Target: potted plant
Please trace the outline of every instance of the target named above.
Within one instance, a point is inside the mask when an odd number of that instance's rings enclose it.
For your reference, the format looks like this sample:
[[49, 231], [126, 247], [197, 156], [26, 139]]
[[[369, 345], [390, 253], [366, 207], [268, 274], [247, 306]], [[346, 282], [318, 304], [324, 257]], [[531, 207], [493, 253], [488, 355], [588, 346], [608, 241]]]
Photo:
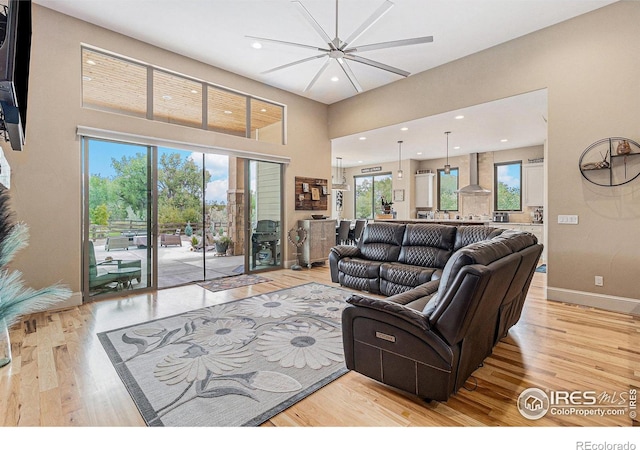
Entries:
[[226, 254], [229, 245], [233, 243], [231, 239], [227, 236], [221, 236], [216, 239], [215, 244], [216, 253], [221, 254]]
[[385, 214], [391, 214], [391, 207], [393, 204], [393, 202], [386, 202], [384, 198], [382, 196], [381, 201], [382, 207]]
[[7, 365], [11, 362], [11, 347], [9, 337], [9, 327], [18, 321], [22, 315], [41, 311], [70, 297], [72, 293], [68, 287], [57, 284], [37, 290], [25, 286], [20, 271], [10, 271], [7, 266], [17, 252], [28, 245], [28, 227], [22, 223], [13, 223], [8, 205], [9, 197], [7, 189], [0, 187], [0, 367]]

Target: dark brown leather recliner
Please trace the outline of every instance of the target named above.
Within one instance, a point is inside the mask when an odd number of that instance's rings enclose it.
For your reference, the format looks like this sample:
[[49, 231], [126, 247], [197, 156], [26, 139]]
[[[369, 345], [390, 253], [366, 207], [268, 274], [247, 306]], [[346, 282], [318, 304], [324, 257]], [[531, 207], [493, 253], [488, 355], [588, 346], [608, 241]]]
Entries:
[[385, 299], [378, 299], [357, 295], [351, 295], [342, 316], [343, 343], [347, 368], [389, 385], [428, 399], [445, 401], [463, 385], [467, 379], [491, 352], [498, 341], [518, 319], [542, 248], [535, 236], [529, 233], [506, 231], [502, 235], [462, 247], [449, 258], [439, 280], [433, 280], [410, 290]]

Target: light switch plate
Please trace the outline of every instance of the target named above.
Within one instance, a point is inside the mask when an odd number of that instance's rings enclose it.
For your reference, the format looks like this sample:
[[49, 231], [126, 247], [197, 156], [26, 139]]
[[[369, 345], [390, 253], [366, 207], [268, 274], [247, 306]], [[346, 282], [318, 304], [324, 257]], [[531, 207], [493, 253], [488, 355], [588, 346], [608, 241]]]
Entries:
[[561, 224], [578, 224], [578, 215], [558, 215], [558, 223]]

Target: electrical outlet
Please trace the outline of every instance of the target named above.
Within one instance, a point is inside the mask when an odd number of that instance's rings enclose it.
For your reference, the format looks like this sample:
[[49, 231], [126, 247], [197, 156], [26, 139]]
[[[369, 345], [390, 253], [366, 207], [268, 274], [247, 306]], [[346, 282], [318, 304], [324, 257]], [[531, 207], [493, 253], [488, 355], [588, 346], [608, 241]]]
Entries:
[[603, 286], [603, 277], [601, 276], [595, 276], [595, 285], [598, 286]]
[[558, 223], [561, 224], [578, 224], [578, 215], [558, 215]]

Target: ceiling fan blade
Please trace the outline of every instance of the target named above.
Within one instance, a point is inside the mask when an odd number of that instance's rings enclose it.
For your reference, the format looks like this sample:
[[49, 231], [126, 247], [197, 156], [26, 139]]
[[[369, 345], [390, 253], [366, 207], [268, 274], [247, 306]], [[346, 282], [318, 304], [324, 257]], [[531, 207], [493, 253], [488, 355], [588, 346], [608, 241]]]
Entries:
[[351, 48], [345, 51], [345, 53], [360, 52], [367, 51], [390, 48], [404, 46], [415, 45], [420, 44], [429, 43], [433, 42], [433, 36], [426, 36], [424, 37], [407, 39], [392, 41], [385, 42], [373, 44], [369, 44]]
[[353, 61], [368, 65], [374, 67], [387, 71], [391, 72], [404, 77], [408, 77], [411, 73], [398, 68], [397, 68], [375, 61], [355, 55], [351, 54], [344, 54], [344, 58]]
[[351, 83], [358, 93], [363, 92], [363, 89], [349, 66], [345, 60], [339, 57], [337, 60], [340, 66]]
[[298, 8], [300, 12], [320, 36], [328, 45], [332, 49], [338, 49], [335, 45], [332, 40], [324, 30], [318, 23], [300, 1], [296, 1], [291, 2]]
[[317, 55], [307, 58], [306, 58], [289, 63], [261, 72], [262, 75], [267, 74], [283, 69], [303, 63], [327, 56], [327, 54], [319, 54], [321, 55]]
[[286, 41], [260, 37], [246, 35], [245, 37], [248, 38], [260, 41], [288, 45], [293, 46], [319, 51], [328, 51], [325, 49], [314, 46], [303, 44]]
[[367, 30], [379, 20], [390, 8], [394, 6], [394, 2], [386, 1], [367, 19], [344, 41], [340, 47], [340, 50], [344, 50], [351, 44], [356, 40]]
[[329, 64], [331, 60], [331, 58], [327, 58], [327, 59], [323, 65], [319, 70], [314, 77], [310, 82], [305, 88], [302, 92], [306, 92], [311, 89], [311, 88], [317, 81], [324, 71], [325, 71]]

